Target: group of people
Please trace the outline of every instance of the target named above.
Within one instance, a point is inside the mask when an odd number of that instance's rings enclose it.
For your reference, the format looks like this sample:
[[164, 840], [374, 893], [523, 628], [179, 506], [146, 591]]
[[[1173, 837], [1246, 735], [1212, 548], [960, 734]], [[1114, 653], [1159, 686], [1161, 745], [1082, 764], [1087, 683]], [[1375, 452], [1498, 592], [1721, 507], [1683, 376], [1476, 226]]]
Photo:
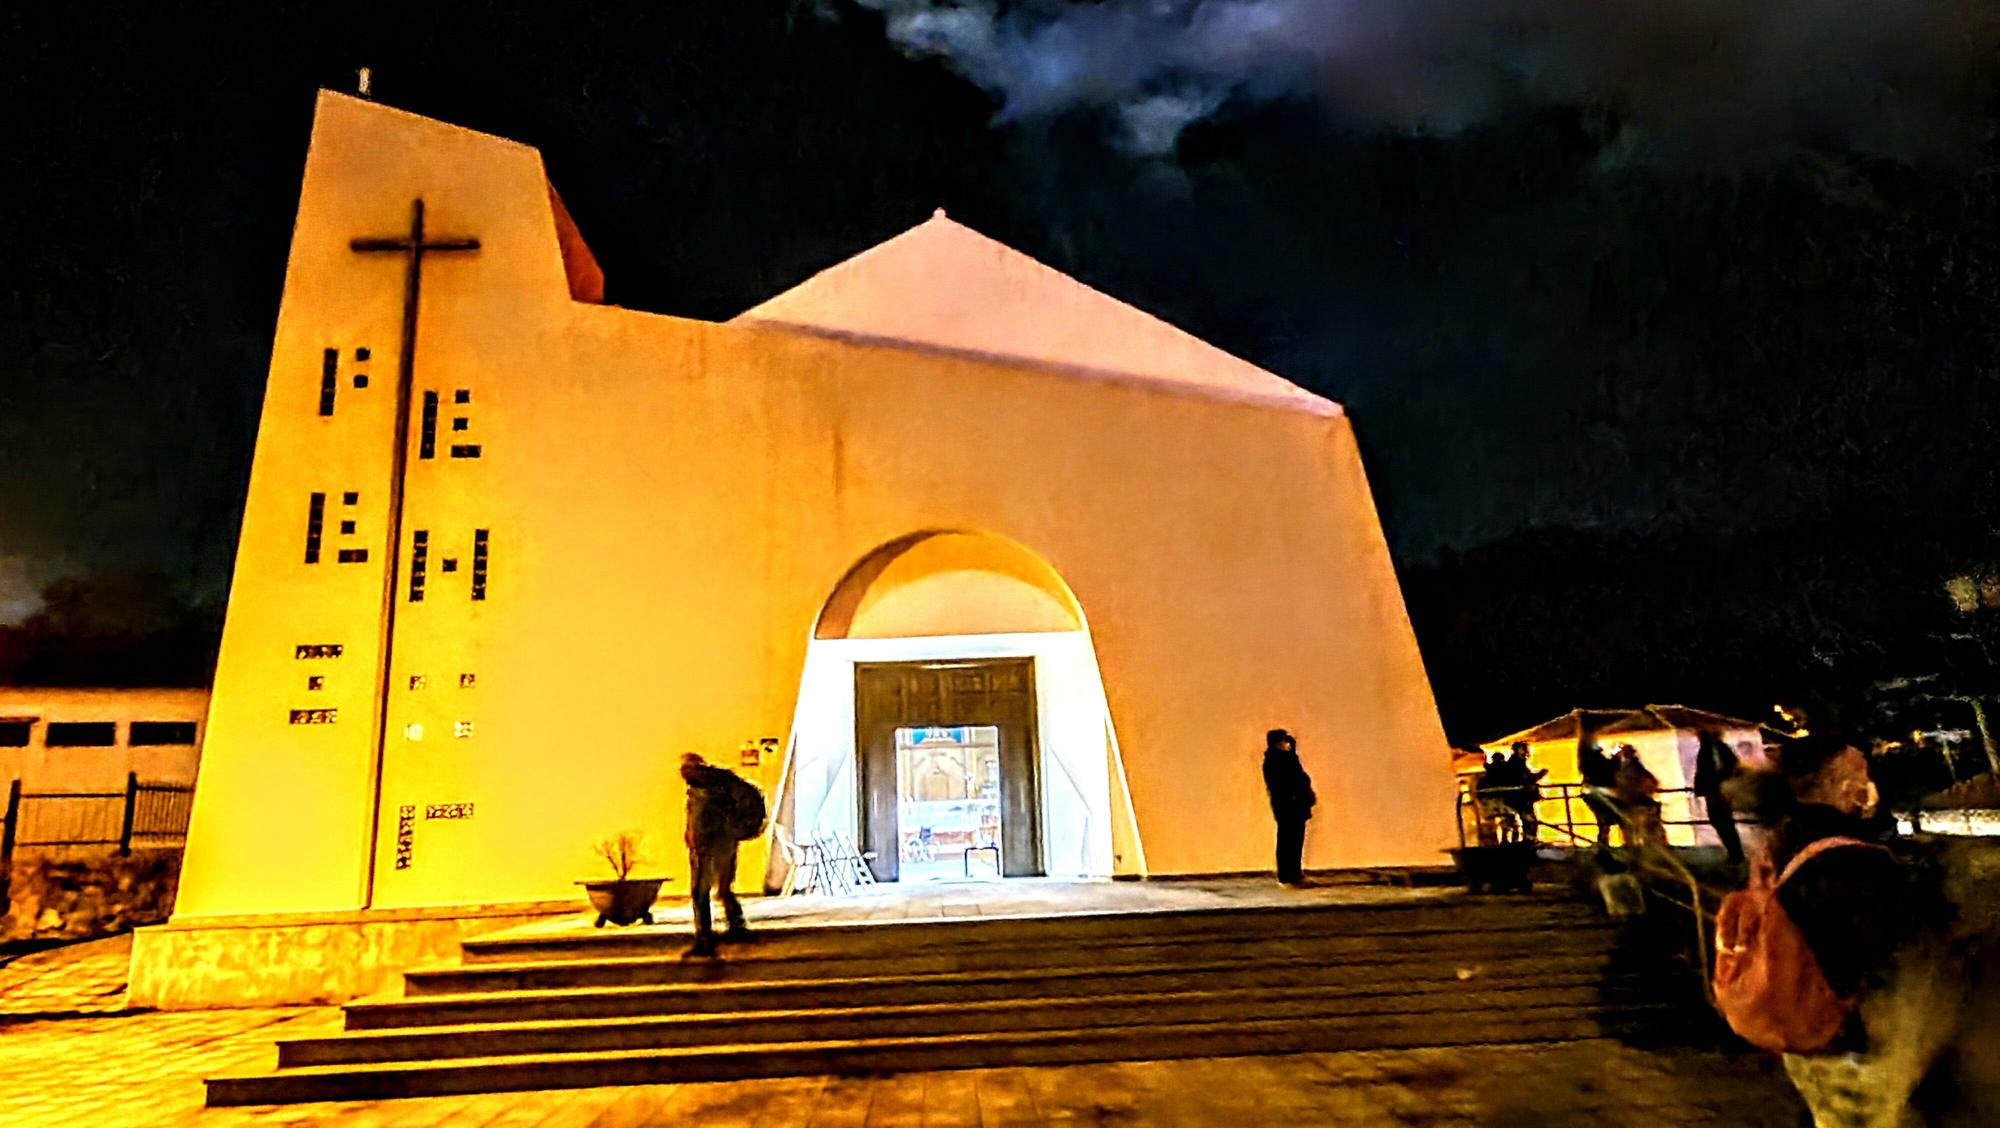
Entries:
[[1526, 742], [1515, 742], [1506, 756], [1496, 752], [1487, 757], [1484, 768], [1472, 785], [1484, 826], [1492, 827], [1498, 842], [1535, 842], [1540, 834], [1536, 809], [1541, 797], [1541, 780], [1548, 775], [1548, 769], [1533, 769], [1529, 762], [1529, 747]]
[[1585, 787], [1583, 799], [1597, 822], [1596, 846], [1608, 847], [1613, 826], [1622, 826], [1627, 845], [1644, 846], [1665, 844], [1665, 835], [1659, 793], [1661, 789], [1658, 778], [1642, 761], [1635, 746], [1623, 742], [1606, 754], [1586, 725], [1580, 732], [1577, 754], [1577, 771]]
[[[1784, 1055], [1785, 1068], [1821, 1124], [1903, 1124], [1925, 1100], [1979, 1101], [1975, 1092], [1994, 1088], [1990, 1113], [2000, 1109], [2000, 1023], [1980, 1020], [1964, 999], [2000, 984], [2000, 924], [1967, 951], [1960, 924], [1956, 950], [1949, 939], [1958, 911], [1901, 856], [1881, 846], [1895, 830], [1877, 795], [1864, 754], [1840, 740], [1815, 737], [1768, 745], [1770, 763], [1745, 764], [1717, 733], [1701, 733], [1692, 788], [1732, 860], [1745, 853], [1734, 815], [1740, 808], [1753, 820], [1756, 874], [1778, 874], [1763, 886], [1795, 927], [1828, 991], [1852, 1011], [1826, 1045]], [[683, 759], [696, 939], [689, 955], [714, 956], [719, 942], [748, 939], [742, 908], [732, 890], [738, 841], [763, 829], [763, 796], [734, 774], [690, 754]], [[1628, 846], [1663, 845], [1658, 780], [1628, 743], [1605, 752], [1587, 728], [1578, 737], [1577, 762], [1586, 802], [1598, 819], [1598, 846], [1608, 846], [1612, 826], [1624, 826]], [[1261, 771], [1276, 826], [1276, 877], [1287, 886], [1303, 886], [1302, 843], [1318, 798], [1289, 731], [1267, 732]], [[1547, 771], [1531, 768], [1525, 743], [1487, 759], [1476, 786], [1489, 802], [1501, 803], [1530, 837], [1537, 825], [1533, 808]], [[711, 923], [710, 893], [722, 899], [727, 929], [718, 936]]]
[[[1634, 744], [1618, 743], [1607, 751], [1587, 725], [1580, 729], [1575, 755], [1582, 802], [1595, 821], [1595, 846], [1609, 848], [1614, 828], [1620, 828], [1626, 845], [1662, 845], [1666, 842], [1659, 777], [1645, 764]], [[1508, 753], [1487, 753], [1481, 772], [1469, 782], [1469, 792], [1478, 816], [1481, 842], [1537, 842], [1542, 824], [1537, 812], [1549, 770], [1531, 766], [1528, 743], [1515, 741]], [[1739, 758], [1717, 732], [1700, 732], [1691, 792], [1702, 801], [1703, 814], [1732, 863], [1742, 862], [1743, 851], [1732, 805], [1723, 788], [1741, 768]]]

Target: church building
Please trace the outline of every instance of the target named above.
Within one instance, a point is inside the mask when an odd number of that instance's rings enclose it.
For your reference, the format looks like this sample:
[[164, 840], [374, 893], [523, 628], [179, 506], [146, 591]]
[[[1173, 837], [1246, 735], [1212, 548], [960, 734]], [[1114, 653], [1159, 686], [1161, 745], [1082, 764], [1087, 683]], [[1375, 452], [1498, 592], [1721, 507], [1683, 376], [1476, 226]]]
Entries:
[[1347, 417], [1340, 407], [938, 214], [722, 324], [605, 306], [602, 274], [531, 147], [326, 92], [310, 140], [174, 917], [136, 940], [131, 1001], [156, 1007], [343, 998], [473, 932], [583, 907], [577, 882], [609, 876], [594, 847], [622, 831], [643, 832], [644, 874], [686, 895], [679, 757], [693, 751], [754, 781], [770, 799], [772, 827], [738, 867], [746, 890], [783, 883], [784, 845], [817, 842], [869, 853], [878, 880], [1157, 877], [1271, 871], [1272, 825], [1259, 769], [1266, 729], [1290, 729], [1320, 798], [1305, 844], [1308, 869], [1438, 864], [1452, 834], [1452, 764]]

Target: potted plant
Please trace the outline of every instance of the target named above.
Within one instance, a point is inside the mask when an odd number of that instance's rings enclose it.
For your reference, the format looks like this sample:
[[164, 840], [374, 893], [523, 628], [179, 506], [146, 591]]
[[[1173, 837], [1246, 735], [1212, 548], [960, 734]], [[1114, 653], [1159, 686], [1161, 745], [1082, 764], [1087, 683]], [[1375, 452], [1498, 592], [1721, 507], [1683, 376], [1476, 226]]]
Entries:
[[607, 921], [622, 926], [641, 921], [652, 925], [651, 909], [664, 882], [663, 878], [631, 878], [631, 873], [643, 859], [639, 846], [641, 835], [626, 831], [598, 844], [594, 851], [609, 864], [614, 875], [612, 880], [579, 882], [587, 891], [591, 905], [598, 913], [594, 926], [602, 928]]

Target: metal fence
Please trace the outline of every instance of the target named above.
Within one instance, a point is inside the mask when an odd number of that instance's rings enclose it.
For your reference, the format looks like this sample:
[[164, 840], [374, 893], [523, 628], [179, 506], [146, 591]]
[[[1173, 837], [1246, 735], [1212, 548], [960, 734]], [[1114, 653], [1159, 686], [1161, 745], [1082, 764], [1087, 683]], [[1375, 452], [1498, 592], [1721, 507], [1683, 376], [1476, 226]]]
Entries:
[[[1563, 846], [1589, 845], [1597, 842], [1598, 818], [1584, 798], [1592, 789], [1581, 783], [1540, 785], [1534, 806], [1533, 837], [1539, 843]], [[1461, 790], [1456, 806], [1460, 847], [1495, 839], [1503, 841], [1525, 829], [1524, 822], [1506, 801], [1522, 791], [1518, 788], [1491, 788], [1474, 794]], [[1687, 788], [1662, 789], [1653, 797], [1660, 803], [1660, 825], [1666, 830], [1669, 844], [1689, 845], [1697, 841], [1695, 828], [1709, 825], [1706, 801]], [[1738, 814], [1735, 821], [1748, 824], [1755, 821]]]
[[10, 871], [13, 849], [24, 846], [116, 845], [121, 854], [128, 854], [134, 846], [173, 846], [184, 842], [189, 822], [193, 790], [191, 786], [140, 783], [135, 773], [129, 773], [123, 792], [25, 792], [19, 779], [10, 782], [0, 833], [0, 883]]

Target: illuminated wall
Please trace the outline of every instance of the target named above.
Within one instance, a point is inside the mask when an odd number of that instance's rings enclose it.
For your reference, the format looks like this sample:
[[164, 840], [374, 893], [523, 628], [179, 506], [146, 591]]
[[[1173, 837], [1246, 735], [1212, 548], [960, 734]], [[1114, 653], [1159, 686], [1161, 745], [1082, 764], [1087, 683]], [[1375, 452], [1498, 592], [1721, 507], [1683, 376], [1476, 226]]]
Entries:
[[[177, 917], [510, 902], [574, 897], [574, 881], [599, 874], [592, 843], [626, 827], [647, 830], [655, 871], [685, 890], [677, 756], [696, 749], [731, 764], [745, 739], [777, 737], [822, 773], [841, 770], [839, 663], [913, 633], [1038, 648], [1050, 753], [1075, 776], [1074, 812], [1047, 811], [1049, 848], [1086, 872], [1194, 873], [1269, 867], [1269, 824], [1257, 765], [1265, 728], [1291, 727], [1323, 800], [1306, 851], [1310, 867], [1433, 863], [1451, 835], [1451, 780], [1445, 744], [1346, 416], [1332, 405], [1004, 249], [931, 264], [929, 288], [967, 287], [991, 298], [990, 342], [842, 329], [839, 295], [811, 297], [809, 317], [716, 325], [593, 304], [600, 278], [530, 148], [330, 93], [322, 96], [303, 183], [236, 566]], [[425, 256], [400, 536], [389, 540], [405, 260], [351, 242], [403, 233], [421, 197], [430, 239], [480, 244]], [[1074, 367], [1031, 348], [1039, 309], [1051, 326], [1089, 325]], [[939, 218], [897, 254], [998, 246]], [[754, 886], [766, 861], [755, 843], [739, 872]], [[771, 792], [782, 764], [768, 761], [748, 773]], [[845, 290], [879, 301], [865, 270]], [[1003, 355], [1006, 332], [1028, 335], [1018, 355]]]

